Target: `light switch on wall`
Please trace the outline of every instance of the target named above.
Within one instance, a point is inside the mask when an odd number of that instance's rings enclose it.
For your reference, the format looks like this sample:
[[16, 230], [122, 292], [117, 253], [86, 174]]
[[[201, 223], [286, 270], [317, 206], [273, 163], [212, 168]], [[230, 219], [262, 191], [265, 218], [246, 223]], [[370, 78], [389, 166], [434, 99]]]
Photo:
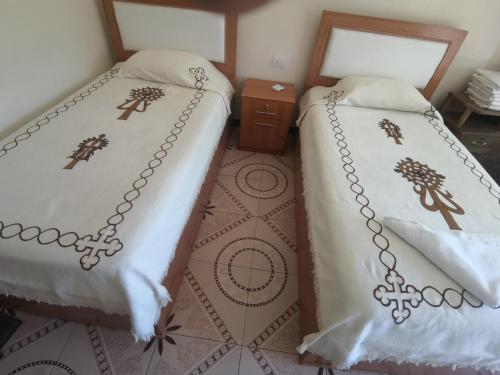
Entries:
[[285, 69], [287, 64], [286, 58], [282, 56], [273, 56], [272, 61], [272, 66], [275, 68], [281, 69]]

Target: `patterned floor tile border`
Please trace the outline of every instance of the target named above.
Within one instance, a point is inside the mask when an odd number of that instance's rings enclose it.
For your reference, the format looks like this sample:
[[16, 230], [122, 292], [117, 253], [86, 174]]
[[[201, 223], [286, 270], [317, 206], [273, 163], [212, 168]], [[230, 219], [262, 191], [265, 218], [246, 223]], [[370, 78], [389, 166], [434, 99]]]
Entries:
[[199, 300], [215, 327], [216, 327], [222, 338], [225, 342], [234, 344], [236, 342], [214, 307], [203, 290], [193, 274], [187, 267], [183, 275], [188, 283]]
[[299, 312], [299, 306], [298, 302], [295, 302], [277, 318], [271, 323], [258, 335], [253, 339], [248, 347], [258, 365], [260, 366], [264, 374], [269, 375], [277, 375], [276, 371], [261, 349], [262, 345], [274, 336], [284, 324]]
[[36, 331], [16, 341], [10, 345], [0, 351], [0, 360], [4, 359], [16, 352], [28, 346], [49, 334], [63, 326], [66, 322], [60, 320], [56, 320], [46, 325], [45, 325]]
[[277, 215], [286, 209], [295, 204], [295, 197], [285, 202], [279, 206], [266, 213], [260, 217], [288, 246], [296, 252], [297, 251], [297, 247], [296, 243], [289, 238], [286, 233], [283, 232], [273, 221], [273, 217]]
[[241, 217], [217, 231], [199, 240], [194, 244], [193, 249], [195, 250], [200, 248], [215, 240], [223, 235], [228, 232], [236, 228], [246, 222], [252, 218], [252, 216], [247, 208], [231, 193], [227, 187], [218, 180], [216, 180], [215, 184], [220, 190], [224, 192], [227, 197], [242, 211], [243, 216]]
[[87, 331], [96, 361], [101, 375], [111, 375], [116, 374], [112, 369], [111, 362], [103, 344], [102, 338], [100, 336], [98, 329], [94, 326], [87, 326]]

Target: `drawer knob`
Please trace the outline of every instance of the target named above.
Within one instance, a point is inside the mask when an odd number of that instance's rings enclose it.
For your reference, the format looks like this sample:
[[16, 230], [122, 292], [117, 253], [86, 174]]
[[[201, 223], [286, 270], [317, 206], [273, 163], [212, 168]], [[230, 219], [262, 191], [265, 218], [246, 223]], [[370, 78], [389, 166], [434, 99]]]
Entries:
[[261, 111], [257, 110], [257, 114], [266, 115], [274, 115], [277, 113], [266, 111]]

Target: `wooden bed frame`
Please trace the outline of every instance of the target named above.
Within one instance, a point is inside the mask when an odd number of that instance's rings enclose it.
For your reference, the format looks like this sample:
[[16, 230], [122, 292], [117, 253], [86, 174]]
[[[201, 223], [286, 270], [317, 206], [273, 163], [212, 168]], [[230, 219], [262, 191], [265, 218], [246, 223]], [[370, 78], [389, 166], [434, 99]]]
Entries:
[[[125, 49], [123, 43], [116, 16], [113, 1], [116, 1], [149, 5], [158, 5], [208, 11], [214, 11], [210, 1], [198, 0], [102, 0], [103, 7], [109, 31], [113, 53], [117, 61], [125, 61], [137, 51]], [[234, 86], [235, 82], [236, 60], [237, 30], [237, 14], [225, 13], [225, 55], [223, 63], [212, 61], [213, 65], [217, 67], [230, 81]]]
[[[196, 239], [203, 217], [203, 206], [208, 201], [215, 183], [216, 175], [222, 160], [229, 137], [229, 127], [227, 122], [224, 130], [195, 204], [175, 250], [175, 255], [169, 267], [167, 274], [162, 283], [167, 289], [174, 302], [183, 278], [184, 271], [192, 252], [192, 247]], [[66, 320], [109, 327], [117, 329], [130, 330], [130, 320], [128, 316], [116, 314], [107, 314], [97, 309], [91, 308], [52, 305], [45, 303], [27, 301], [21, 298], [9, 297], [0, 295], [0, 306], [6, 306], [37, 315]], [[226, 14], [225, 47], [225, 63], [213, 63], [233, 83], [235, 76], [237, 17], [231, 14]], [[137, 51], [124, 50], [113, 6], [113, 0], [102, 0], [110, 32], [113, 49], [117, 61], [123, 61]], [[118, 0], [151, 5], [159, 5], [211, 11], [210, 7], [204, 1], [184, 0]], [[158, 334], [166, 331], [166, 319], [171, 313], [173, 303], [169, 303], [161, 312], [161, 316], [156, 327]]]
[[[333, 86], [339, 79], [320, 76], [321, 67], [323, 62], [332, 27], [335, 27], [421, 39], [436, 40], [449, 43], [449, 47], [428, 85], [421, 91], [426, 97], [430, 97], [436, 88], [451, 63], [467, 33], [465, 31], [444, 27], [427, 25], [394, 20], [361, 16], [324, 11], [307, 79], [306, 88], [317, 86]], [[307, 213], [305, 205], [301, 157], [300, 142], [297, 141], [295, 152], [296, 236], [297, 240], [299, 272], [299, 291], [301, 302], [301, 336], [304, 337], [312, 333], [319, 332], [317, 320], [317, 304], [314, 283], [314, 266], [308, 228]], [[389, 361], [379, 362], [361, 362], [351, 369], [355, 370], [377, 372], [401, 375], [448, 374], [457, 374], [450, 367], [431, 367], [423, 365], [402, 365]], [[306, 352], [300, 356], [300, 364], [318, 367], [336, 368], [335, 364], [311, 352]], [[460, 375], [480, 373], [472, 369], [459, 369]]]
[[396, 20], [325, 11], [324, 10], [321, 20], [320, 26], [308, 72], [305, 88], [308, 89], [314, 86], [333, 86], [339, 78], [320, 76], [321, 70], [333, 27], [344, 29], [367, 32], [375, 34], [382, 34], [446, 43], [448, 47], [442, 59], [425, 88], [421, 89], [422, 94], [429, 100], [453, 60], [467, 34], [465, 31], [448, 27], [439, 26]]

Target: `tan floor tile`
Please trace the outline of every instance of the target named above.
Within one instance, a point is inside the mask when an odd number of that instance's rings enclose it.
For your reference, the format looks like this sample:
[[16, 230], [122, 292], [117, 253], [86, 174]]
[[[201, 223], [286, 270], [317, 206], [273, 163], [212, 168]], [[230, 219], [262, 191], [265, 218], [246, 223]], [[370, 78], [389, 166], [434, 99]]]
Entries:
[[240, 354], [242, 348], [238, 345], [203, 339], [176, 335], [172, 335], [172, 339], [174, 344], [170, 343], [164, 344], [161, 356], [159, 351], [155, 349], [147, 374], [152, 375], [208, 374], [221, 375], [237, 375], [238, 373]]
[[51, 324], [40, 327], [27, 336], [25, 336], [4, 347], [1, 352], [3, 358], [0, 362], [0, 374], [8, 374], [17, 370], [18, 374], [24, 367], [24, 373], [44, 375], [50, 374], [53, 368], [64, 364], [59, 363], [58, 360], [65, 345], [77, 325], [73, 323], [63, 323], [59, 321]]
[[271, 163], [264, 163], [259, 166], [253, 166], [256, 168], [261, 168], [264, 170], [260, 184], [247, 185], [245, 192], [250, 195], [259, 198], [258, 211], [258, 215], [262, 216], [294, 199], [294, 175], [292, 171], [285, 167], [278, 164], [274, 165]]
[[223, 207], [228, 208], [229, 204], [227, 197], [228, 197], [239, 206], [239, 210], [231, 212], [248, 212], [253, 215], [257, 215], [257, 211], [259, 199], [251, 194], [248, 194], [247, 187], [248, 184], [258, 186], [262, 182], [257, 179], [250, 179], [246, 180], [243, 178], [222, 175], [218, 175], [216, 184], [217, 188], [214, 189], [213, 196], [210, 201], [217, 207]]
[[180, 335], [194, 337], [224, 342], [233, 342], [234, 339], [221, 317], [218, 310], [226, 305], [214, 305], [205, 292], [204, 288], [198, 281], [190, 271], [186, 271], [177, 297], [174, 304], [173, 313], [173, 318], [170, 325], [175, 327], [175, 331], [171, 332]]
[[114, 369], [115, 374], [132, 375], [144, 375], [152, 355], [152, 349], [145, 350], [146, 342], [136, 342], [129, 332], [113, 330], [106, 328], [99, 327], [96, 332], [89, 331], [89, 338], [93, 339], [94, 348], [96, 352], [100, 352], [99, 343], [105, 348], [104, 354], [101, 358], [102, 361], [109, 360], [111, 363], [110, 367]]
[[254, 246], [257, 250], [253, 252], [252, 263], [252, 268], [270, 271], [274, 270], [277, 272], [297, 274], [297, 255], [295, 251], [296, 247], [295, 242], [295, 232], [288, 228], [289, 225], [295, 227], [294, 223], [280, 222], [276, 225], [272, 222], [266, 222], [259, 219], [257, 223]]
[[[222, 264], [227, 264], [231, 261], [232, 265], [251, 268], [251, 252], [244, 250], [253, 247], [254, 239], [257, 223], [257, 218], [251, 217], [232, 217], [231, 214], [215, 212], [213, 216], [207, 220], [220, 220], [222, 224], [219, 226], [212, 225], [208, 223], [203, 223], [200, 233], [205, 235], [197, 240], [194, 246], [191, 259], [202, 260], [212, 262], [218, 262]], [[210, 232], [205, 228], [210, 225], [211, 227]]]
[[50, 319], [43, 317], [25, 313], [20, 311], [15, 311], [15, 315], [14, 317], [22, 321], [22, 323], [11, 337], [4, 347], [7, 347], [11, 344], [17, 341], [21, 338], [29, 335], [44, 326], [46, 326], [55, 321], [54, 319]]
[[265, 154], [258, 153], [240, 150], [238, 149], [239, 139], [239, 128], [233, 128], [231, 133], [229, 142], [227, 146], [219, 172], [220, 175], [236, 176], [238, 172], [241, 168], [247, 164], [254, 163], [262, 162], [264, 160]]
[[204, 212], [210, 216], [211, 211], [220, 211], [241, 214], [255, 213], [255, 203], [246, 199], [246, 196], [242, 196], [240, 192], [235, 189], [236, 183], [235, 185], [234, 177], [218, 175], [209, 201], [206, 206], [208, 209]]
[[222, 264], [216, 264], [192, 259], [189, 263], [188, 270], [202, 289], [208, 300], [217, 312], [225, 325], [231, 338], [228, 340], [241, 344], [243, 338], [243, 334], [245, 319], [245, 311], [248, 294], [247, 290], [250, 280], [250, 269]]
[[[319, 373], [317, 368], [299, 365], [298, 360], [298, 355], [294, 354], [265, 350], [256, 350], [243, 347], [240, 365], [240, 375], [274, 374], [275, 375], [318, 375]], [[322, 375], [330, 375], [327, 373], [322, 373]]]
[[252, 291], [249, 291], [247, 308], [245, 316], [244, 345], [250, 345], [255, 338], [298, 301], [298, 280], [297, 275], [279, 273], [252, 269], [250, 283], [250, 287]]
[[[77, 324], [75, 329], [66, 344], [57, 362], [64, 364], [73, 370], [76, 374], [97, 375], [101, 375], [100, 369], [107, 369], [111, 371], [111, 363], [106, 353], [97, 361], [97, 355], [104, 352], [104, 344], [95, 326], [88, 327], [82, 324]], [[125, 375], [135, 374], [142, 375], [146, 372], [134, 371], [135, 367], [128, 367], [128, 372], [119, 372]], [[68, 374], [64, 368], [55, 368], [53, 374]], [[130, 334], [126, 333], [129, 342], [133, 341]], [[118, 341], [112, 341], [115, 348], [119, 346]], [[116, 369], [119, 369], [117, 361], [115, 363]], [[131, 365], [136, 364], [132, 360]]]

